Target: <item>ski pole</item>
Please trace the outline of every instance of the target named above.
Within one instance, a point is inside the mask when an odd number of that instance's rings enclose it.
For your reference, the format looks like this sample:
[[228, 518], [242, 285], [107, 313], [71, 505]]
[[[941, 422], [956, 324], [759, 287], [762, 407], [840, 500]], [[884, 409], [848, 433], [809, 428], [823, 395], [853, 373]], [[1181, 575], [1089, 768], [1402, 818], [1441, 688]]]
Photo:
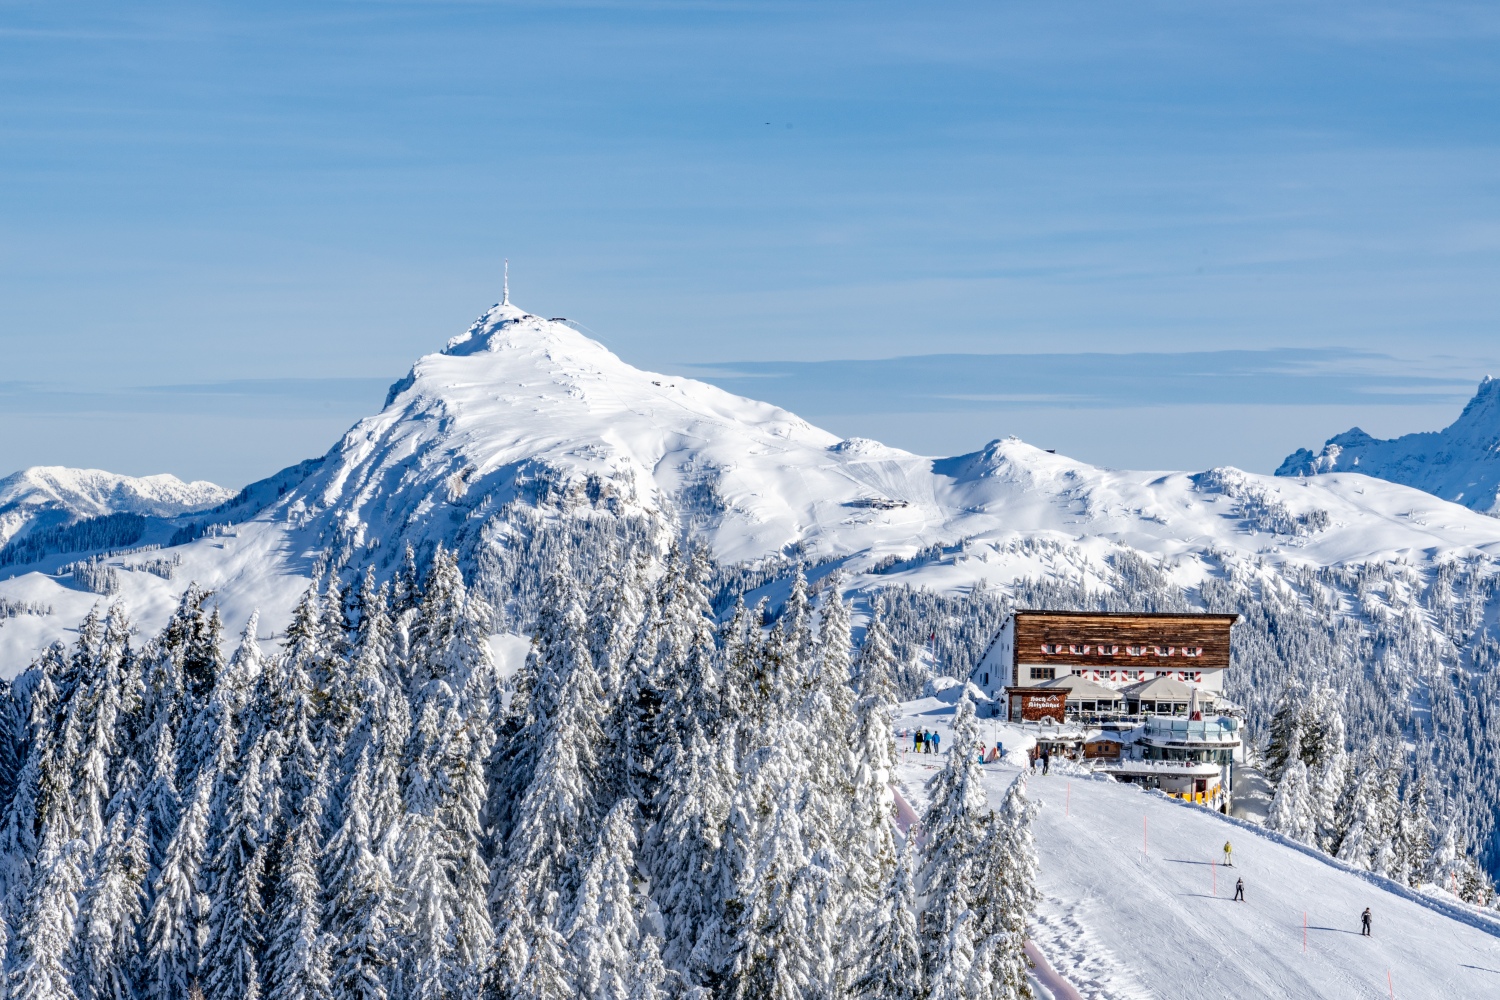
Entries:
[[1304, 910], [1304, 924], [1303, 947], [1304, 954], [1307, 950], [1307, 914]]
[[1216, 880], [1216, 862], [1211, 860], [1212, 892], [1215, 898], [1217, 897]]

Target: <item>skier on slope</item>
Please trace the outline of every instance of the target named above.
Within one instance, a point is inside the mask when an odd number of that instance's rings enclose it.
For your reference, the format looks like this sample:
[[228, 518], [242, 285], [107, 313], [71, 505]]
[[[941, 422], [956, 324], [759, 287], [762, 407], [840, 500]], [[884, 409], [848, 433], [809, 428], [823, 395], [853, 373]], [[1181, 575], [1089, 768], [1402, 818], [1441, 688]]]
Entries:
[[1370, 907], [1366, 907], [1361, 916], [1361, 922], [1362, 928], [1361, 932], [1362, 936], [1372, 936], [1371, 924], [1372, 920], [1372, 915]]
[[1226, 840], [1226, 842], [1223, 848], [1224, 862], [1225, 866], [1229, 867], [1233, 867], [1232, 858], [1232, 847], [1230, 842]]
[[1242, 877], [1241, 879], [1237, 879], [1235, 890], [1234, 901], [1245, 901], [1244, 892], [1244, 885]]

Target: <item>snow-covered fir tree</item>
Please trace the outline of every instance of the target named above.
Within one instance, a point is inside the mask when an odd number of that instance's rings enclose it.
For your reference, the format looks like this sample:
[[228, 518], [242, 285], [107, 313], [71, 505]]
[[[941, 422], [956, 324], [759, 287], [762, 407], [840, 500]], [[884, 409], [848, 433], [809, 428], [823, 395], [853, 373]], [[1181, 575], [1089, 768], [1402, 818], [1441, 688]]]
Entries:
[[894, 661], [882, 620], [883, 607], [876, 605], [858, 661], [859, 698], [855, 706], [851, 745], [845, 757], [851, 769], [848, 791], [850, 805], [845, 811], [844, 843], [853, 877], [859, 880], [862, 891], [869, 894], [889, 880], [896, 861], [893, 831], [894, 800], [890, 790], [895, 751], [891, 720], [896, 708], [893, 674]]
[[203, 865], [209, 829], [213, 774], [207, 771], [195, 783], [195, 788], [167, 847], [162, 866], [153, 886], [154, 899], [147, 920], [145, 939], [145, 996], [162, 999], [186, 996], [198, 977], [205, 925], [210, 912], [210, 901], [203, 889]]
[[864, 945], [861, 973], [853, 985], [853, 994], [863, 1000], [920, 1000], [927, 995], [921, 938], [917, 926], [918, 903], [915, 879], [915, 861], [918, 852], [914, 837], [910, 837], [901, 851], [883, 894], [882, 904], [876, 908], [877, 923]]
[[591, 1000], [627, 1000], [634, 971], [634, 958], [641, 943], [641, 910], [635, 887], [636, 819], [637, 806], [632, 800], [621, 800], [611, 809], [590, 854], [578, 891], [578, 898], [566, 931], [576, 964], [579, 996]]
[[1310, 786], [1308, 766], [1299, 758], [1293, 758], [1286, 767], [1274, 794], [1266, 822], [1268, 827], [1304, 844], [1314, 843], [1317, 826], [1317, 817], [1313, 790]]
[[97, 849], [93, 875], [86, 887], [78, 925], [79, 947], [77, 976], [78, 993], [82, 1000], [126, 1000], [135, 994], [132, 963], [139, 924], [143, 916], [147, 863], [144, 825], [128, 822], [125, 810], [115, 815], [104, 843]]
[[321, 1000], [329, 996], [331, 937], [323, 930], [322, 891], [318, 875], [318, 856], [327, 783], [320, 773], [298, 803], [299, 813], [290, 824], [281, 846], [280, 866], [269, 911], [265, 959], [267, 970], [267, 1000]]

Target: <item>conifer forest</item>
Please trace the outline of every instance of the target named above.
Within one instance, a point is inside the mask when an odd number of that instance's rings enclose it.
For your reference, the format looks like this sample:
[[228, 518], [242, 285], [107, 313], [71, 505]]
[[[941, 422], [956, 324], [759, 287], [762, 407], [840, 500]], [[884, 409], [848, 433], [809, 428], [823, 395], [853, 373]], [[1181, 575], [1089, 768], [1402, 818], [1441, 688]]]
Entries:
[[[893, 715], [903, 663], [880, 605], [855, 649], [849, 608], [836, 585], [812, 594], [799, 571], [778, 614], [737, 601], [716, 617], [709, 587], [715, 571], [703, 552], [625, 553], [607, 578], [554, 558], [528, 610], [531, 651], [517, 672], [503, 671], [487, 642], [501, 613], [469, 583], [454, 553], [438, 546], [421, 570], [413, 557], [384, 584], [369, 570], [346, 586], [331, 572], [306, 591], [272, 653], [256, 621], [224, 623], [212, 594], [191, 585], [159, 634], [136, 635], [124, 604], [101, 602], [67, 644], [54, 644], [0, 698], [0, 897], [5, 996], [30, 1000], [356, 1000], [463, 998], [853, 998], [1003, 1000], [1030, 995], [1022, 949], [1037, 869], [1025, 780], [1014, 782], [1000, 810], [988, 807], [974, 753], [951, 753], [930, 784], [930, 804], [910, 837], [892, 824]], [[961, 700], [954, 724], [958, 745], [979, 745], [972, 704]]]

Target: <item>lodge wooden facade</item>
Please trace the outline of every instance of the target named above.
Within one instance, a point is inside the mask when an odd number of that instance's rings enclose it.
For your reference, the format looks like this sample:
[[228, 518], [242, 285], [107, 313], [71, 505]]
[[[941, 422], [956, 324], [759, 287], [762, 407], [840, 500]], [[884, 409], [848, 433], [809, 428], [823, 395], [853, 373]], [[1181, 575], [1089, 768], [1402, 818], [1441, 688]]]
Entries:
[[1168, 663], [1175, 669], [1226, 669], [1230, 663], [1230, 630], [1238, 615], [1086, 613], [1043, 611], [1019, 611], [1014, 614], [1011, 685], [1023, 684], [1018, 668], [1023, 663], [1043, 663], [1055, 667], [1107, 669], [1154, 667]]
[[1194, 700], [1212, 703], [1222, 698], [1224, 672], [1231, 664], [1231, 631], [1238, 615], [1179, 613], [1114, 613], [1017, 610], [1006, 621], [970, 678], [1013, 718], [1036, 722], [1045, 717], [1060, 722], [1055, 693], [1065, 687], [1068, 712], [1184, 714]]

